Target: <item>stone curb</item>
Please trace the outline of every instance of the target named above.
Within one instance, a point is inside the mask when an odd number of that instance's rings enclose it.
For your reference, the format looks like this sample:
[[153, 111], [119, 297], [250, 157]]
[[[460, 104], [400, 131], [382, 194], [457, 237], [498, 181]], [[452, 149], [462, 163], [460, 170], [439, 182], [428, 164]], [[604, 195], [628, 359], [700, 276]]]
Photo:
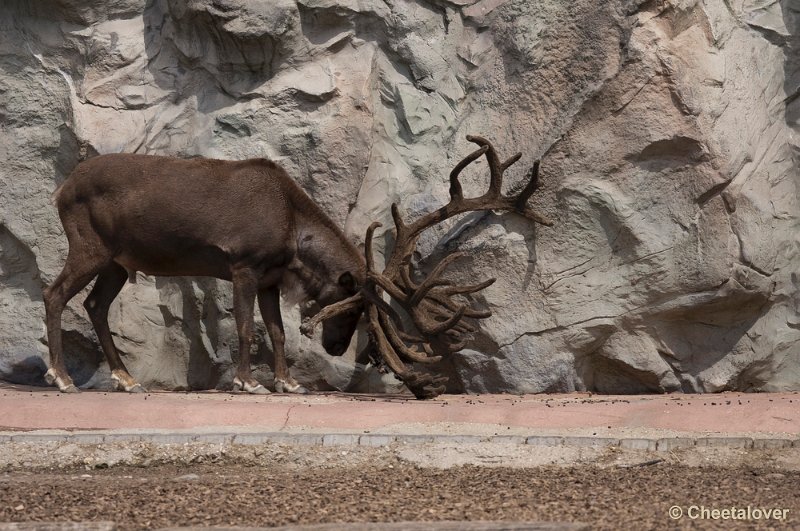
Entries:
[[545, 447], [598, 448], [615, 447], [632, 450], [661, 452], [693, 447], [706, 447], [748, 449], [773, 449], [800, 448], [800, 439], [787, 439], [711, 436], [662, 438], [620, 438], [593, 436], [539, 436], [495, 435], [491, 436], [436, 434], [365, 434], [343, 433], [318, 434], [273, 432], [249, 433], [223, 432], [203, 433], [181, 432], [91, 432], [70, 433], [32, 432], [17, 432], [0, 434], [0, 443], [52, 444], [66, 443], [88, 445], [141, 442], [159, 445], [217, 444], [222, 445], [257, 445], [272, 444], [318, 446], [351, 446], [380, 447], [394, 444], [403, 445], [438, 444], [461, 445], [490, 444], [521, 445]]

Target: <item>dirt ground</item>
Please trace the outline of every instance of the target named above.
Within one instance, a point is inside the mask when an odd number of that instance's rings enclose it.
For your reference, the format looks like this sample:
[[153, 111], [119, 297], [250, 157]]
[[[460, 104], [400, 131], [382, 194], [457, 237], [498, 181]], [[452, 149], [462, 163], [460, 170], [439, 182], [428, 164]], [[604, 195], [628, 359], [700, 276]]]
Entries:
[[[319, 523], [464, 520], [548, 521], [588, 523], [594, 529], [696, 528], [701, 529], [757, 528], [788, 529], [800, 526], [800, 498], [797, 494], [800, 472], [765, 468], [688, 466], [665, 462], [632, 466], [541, 466], [529, 468], [458, 466], [445, 469], [422, 467], [400, 460], [380, 460], [373, 464], [360, 460], [349, 466], [310, 467], [281, 464], [267, 465], [221, 460], [215, 463], [163, 464], [146, 467], [115, 466], [107, 469], [72, 468], [66, 469], [8, 470], [0, 474], [0, 521], [115, 521], [122, 530], [183, 526], [270, 526]], [[787, 509], [786, 520], [695, 520], [686, 516], [692, 506], [709, 510], [738, 509]], [[669, 518], [670, 507], [678, 505], [684, 516], [677, 520]]]
[[[524, 521], [582, 522], [594, 529], [800, 529], [800, 457], [796, 394], [656, 397], [517, 396], [446, 397], [433, 402], [341, 396], [257, 397], [212, 393], [134, 395], [87, 393], [78, 396], [0, 388], [4, 416], [0, 447], [0, 522], [52, 521], [113, 521], [123, 530], [189, 526], [274, 526], [345, 522]], [[286, 434], [288, 439], [249, 439], [246, 434]], [[663, 448], [650, 443], [663, 440], [676, 442]], [[112, 437], [120, 432], [136, 434], [132, 439]], [[563, 438], [563, 444], [542, 441]]]

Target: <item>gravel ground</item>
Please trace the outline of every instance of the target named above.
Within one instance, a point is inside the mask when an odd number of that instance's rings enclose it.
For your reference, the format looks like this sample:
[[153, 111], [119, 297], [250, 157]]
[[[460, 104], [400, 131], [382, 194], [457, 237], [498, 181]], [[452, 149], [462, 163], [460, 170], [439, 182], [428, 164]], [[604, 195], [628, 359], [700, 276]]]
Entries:
[[[147, 467], [116, 466], [106, 469], [9, 470], [0, 474], [0, 520], [7, 522], [36, 521], [114, 521], [123, 529], [140, 529], [173, 526], [270, 526], [319, 523], [461, 520], [552, 521], [589, 523], [593, 529], [718, 528], [759, 528], [788, 529], [800, 526], [800, 499], [797, 495], [800, 472], [765, 468], [691, 467], [663, 462], [640, 466], [543, 466], [528, 468], [457, 466], [446, 469], [422, 467], [399, 460], [360, 461], [348, 466], [256, 465], [222, 460], [216, 463], [166, 464]], [[692, 505], [710, 509], [741, 508], [788, 508], [787, 520], [692, 520], [685, 515]], [[676, 504], [685, 512], [681, 520], [671, 520], [668, 511]]]

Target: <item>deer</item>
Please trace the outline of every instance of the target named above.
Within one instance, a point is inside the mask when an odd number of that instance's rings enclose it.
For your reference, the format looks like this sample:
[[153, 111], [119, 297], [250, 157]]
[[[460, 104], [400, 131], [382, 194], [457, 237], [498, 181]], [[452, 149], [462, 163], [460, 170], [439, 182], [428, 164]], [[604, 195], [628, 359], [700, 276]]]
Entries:
[[[374, 232], [382, 225], [376, 221], [367, 228], [363, 255], [280, 166], [268, 160], [227, 161], [118, 154], [103, 155], [81, 162], [54, 194], [70, 248], [63, 271], [44, 292], [50, 363], [45, 379], [65, 393], [78, 391], [66, 371], [62, 350], [60, 320], [65, 304], [96, 277], [95, 285], [84, 302], [119, 391], [139, 392], [144, 390], [127, 371], [113, 343], [107, 320], [109, 307], [130, 275], [137, 271], [156, 276], [209, 276], [232, 281], [240, 358], [232, 390], [260, 395], [270, 392], [251, 377], [249, 352], [252, 339], [254, 303], [256, 297], [273, 346], [277, 392], [305, 393], [309, 391], [289, 376], [284, 349], [285, 340], [279, 302], [281, 293], [300, 288], [306, 298], [318, 301], [321, 310], [301, 323], [301, 332], [311, 338], [318, 324], [323, 323], [322, 344], [328, 355], [341, 355], [348, 347], [362, 314], [366, 319], [369, 340], [366, 355], [381, 372], [392, 371], [418, 399], [434, 398], [446, 390], [447, 377], [417, 370], [418, 365], [430, 366], [463, 349], [477, 328], [473, 321], [490, 317], [492, 311], [475, 308], [473, 296], [496, 281], [492, 278], [475, 284], [457, 284], [443, 274], [464, 253], [450, 253], [426, 276], [411, 262], [420, 236], [427, 229], [446, 220], [471, 211], [510, 211], [548, 227], [554, 223], [526, 205], [538, 186], [539, 160], [535, 161], [525, 185], [517, 195], [502, 195], [503, 173], [523, 156], [520, 152], [502, 162], [493, 145], [481, 136], [466, 136], [480, 147], [457, 163], [450, 174], [449, 203], [411, 223], [404, 222], [397, 203], [390, 205], [394, 226], [394, 246], [385, 259], [384, 271], [377, 271], [372, 246]], [[484, 155], [491, 175], [488, 190], [478, 198], [465, 198], [458, 176], [464, 169]]]
[[[62, 341], [61, 317], [66, 304], [95, 278], [95, 282], [84, 304], [110, 369], [116, 391], [142, 392], [146, 391], [127, 370], [114, 343], [108, 322], [109, 307], [127, 281], [138, 271], [153, 276], [207, 276], [233, 282], [233, 310], [239, 341], [239, 359], [232, 390], [256, 395], [270, 392], [251, 375], [250, 352], [254, 327], [254, 306], [256, 298], [273, 347], [276, 391], [303, 394], [309, 391], [290, 376], [285, 356], [285, 338], [280, 306], [280, 291], [293, 290], [325, 307], [353, 296], [367, 276], [364, 257], [336, 225], [277, 163], [264, 159], [228, 161], [199, 158], [188, 159], [136, 154], [105, 154], [82, 161], [56, 190], [53, 197], [68, 241], [68, 254], [62, 271], [43, 292], [50, 363], [44, 379], [66, 393], [79, 391], [66, 370]], [[328, 355], [341, 356], [348, 347], [362, 312], [358, 306], [325, 321], [321, 341]]]

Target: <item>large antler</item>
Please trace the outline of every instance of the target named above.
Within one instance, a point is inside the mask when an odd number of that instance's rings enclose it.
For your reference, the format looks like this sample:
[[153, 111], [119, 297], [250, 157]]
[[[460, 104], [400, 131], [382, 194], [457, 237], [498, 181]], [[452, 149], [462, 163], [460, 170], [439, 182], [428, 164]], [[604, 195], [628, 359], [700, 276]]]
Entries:
[[[529, 181], [517, 196], [504, 196], [501, 191], [504, 172], [522, 157], [520, 152], [502, 163], [489, 140], [476, 136], [467, 136], [467, 140], [481, 146], [457, 164], [450, 173], [450, 202], [410, 224], [404, 222], [395, 203], [391, 208], [395, 229], [395, 245], [382, 273], [375, 270], [372, 243], [374, 230], [382, 225], [376, 222], [367, 229], [365, 244], [367, 279], [359, 294], [325, 309], [300, 327], [307, 336], [320, 321], [349, 310], [361, 303], [365, 304], [372, 347], [381, 356], [375, 361], [390, 368], [418, 398], [431, 398], [443, 393], [448, 378], [417, 372], [406, 363], [430, 364], [464, 348], [467, 336], [477, 329], [463, 318], [480, 319], [490, 317], [491, 311], [472, 308], [467, 296], [491, 285], [496, 279], [491, 279], [472, 285], [458, 285], [443, 277], [446, 267], [464, 255], [456, 252], [445, 258], [423, 279], [410, 261], [420, 235], [429, 227], [463, 213], [484, 210], [503, 210], [514, 211], [536, 222], [550, 226], [552, 222], [527, 207], [527, 201], [537, 188], [539, 161], [534, 162]], [[489, 166], [490, 180], [488, 191], [478, 198], [464, 198], [459, 178], [460, 173], [470, 164], [485, 155]], [[407, 331], [399, 313], [383, 299], [384, 291], [403, 310], [413, 325], [414, 332]]]

